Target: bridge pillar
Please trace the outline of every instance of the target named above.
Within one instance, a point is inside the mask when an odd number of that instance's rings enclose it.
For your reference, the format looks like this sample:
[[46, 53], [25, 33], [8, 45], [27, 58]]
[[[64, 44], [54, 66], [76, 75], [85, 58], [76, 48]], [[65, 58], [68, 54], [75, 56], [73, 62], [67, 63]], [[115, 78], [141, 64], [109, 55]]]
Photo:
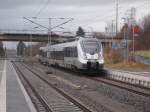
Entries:
[[22, 41], [20, 41], [17, 46], [17, 56], [23, 56], [24, 55], [26, 46], [25, 45]]
[[4, 50], [3, 46], [3, 42], [0, 41], [0, 57], [3, 57], [5, 53]]

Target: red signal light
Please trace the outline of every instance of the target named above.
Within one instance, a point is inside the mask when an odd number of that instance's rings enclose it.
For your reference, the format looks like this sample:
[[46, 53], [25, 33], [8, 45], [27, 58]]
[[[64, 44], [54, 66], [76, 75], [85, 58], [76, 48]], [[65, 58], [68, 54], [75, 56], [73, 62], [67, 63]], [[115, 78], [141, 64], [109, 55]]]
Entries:
[[140, 27], [138, 26], [134, 26], [132, 29], [133, 32], [136, 33], [140, 33]]

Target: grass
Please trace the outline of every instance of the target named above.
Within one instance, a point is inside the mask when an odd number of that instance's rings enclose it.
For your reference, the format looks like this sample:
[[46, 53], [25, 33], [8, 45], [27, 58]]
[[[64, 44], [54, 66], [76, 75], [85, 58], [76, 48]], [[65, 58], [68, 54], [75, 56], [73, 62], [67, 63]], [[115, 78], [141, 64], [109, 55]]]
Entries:
[[139, 50], [141, 51], [136, 51], [135, 54], [147, 57], [150, 57], [150, 50]]
[[[130, 71], [137, 72], [150, 72], [150, 66], [138, 63], [136, 63], [132, 61], [126, 62], [128, 61], [124, 61], [121, 55], [121, 51], [117, 50], [118, 51], [107, 49], [109, 50], [105, 50], [104, 57], [105, 55], [105, 67], [114, 69], [118, 69]], [[141, 54], [140, 55], [142, 54], [144, 56], [150, 57], [150, 51], [138, 51], [137, 53]]]
[[116, 64], [110, 63], [106, 63], [105, 66], [106, 67], [114, 69], [118, 69], [130, 71], [137, 72], [150, 72], [150, 66], [145, 65], [133, 62], [120, 62], [118, 63], [114, 63]]

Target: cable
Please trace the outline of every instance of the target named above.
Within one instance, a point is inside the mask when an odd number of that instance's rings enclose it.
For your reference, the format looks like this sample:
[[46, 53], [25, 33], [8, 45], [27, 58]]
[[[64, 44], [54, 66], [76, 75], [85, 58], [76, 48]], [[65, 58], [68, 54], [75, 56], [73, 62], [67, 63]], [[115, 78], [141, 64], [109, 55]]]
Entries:
[[50, 0], [47, 0], [43, 6], [44, 7], [41, 7], [35, 16], [36, 17], [38, 17], [44, 9], [46, 9], [50, 2]]

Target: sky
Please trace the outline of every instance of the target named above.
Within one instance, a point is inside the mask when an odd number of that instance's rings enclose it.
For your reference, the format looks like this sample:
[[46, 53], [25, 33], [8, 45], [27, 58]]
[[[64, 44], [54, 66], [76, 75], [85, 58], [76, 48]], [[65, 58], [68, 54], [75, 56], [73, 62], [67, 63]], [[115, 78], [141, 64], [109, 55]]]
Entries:
[[[11, 30], [33, 30], [37, 26], [22, 18], [25, 17], [29, 18], [32, 17], [37, 17], [41, 19], [39, 19], [33, 20], [35, 21], [47, 27], [48, 27], [48, 19], [45, 19], [50, 17], [53, 18], [67, 18], [63, 20], [57, 19], [52, 19], [52, 26], [55, 26], [70, 19], [70, 18], [74, 18], [74, 20], [62, 26], [64, 28], [58, 28], [54, 30], [59, 31], [76, 31], [78, 27], [78, 26], [82, 26], [85, 30], [86, 31], [91, 32], [93, 31], [104, 32], [107, 23], [112, 21], [113, 20], [115, 21], [116, 0], [0, 0], [0, 31]], [[137, 14], [136, 19], [139, 20], [150, 12], [150, 1], [148, 0], [118, 0], [119, 2], [119, 24], [123, 24], [123, 21], [120, 19], [125, 16], [125, 12], [132, 7], [138, 8], [137, 9]], [[9, 42], [6, 46], [12, 47], [16, 46], [16, 45]], [[45, 29], [39, 28], [39, 30], [43, 30]]]

